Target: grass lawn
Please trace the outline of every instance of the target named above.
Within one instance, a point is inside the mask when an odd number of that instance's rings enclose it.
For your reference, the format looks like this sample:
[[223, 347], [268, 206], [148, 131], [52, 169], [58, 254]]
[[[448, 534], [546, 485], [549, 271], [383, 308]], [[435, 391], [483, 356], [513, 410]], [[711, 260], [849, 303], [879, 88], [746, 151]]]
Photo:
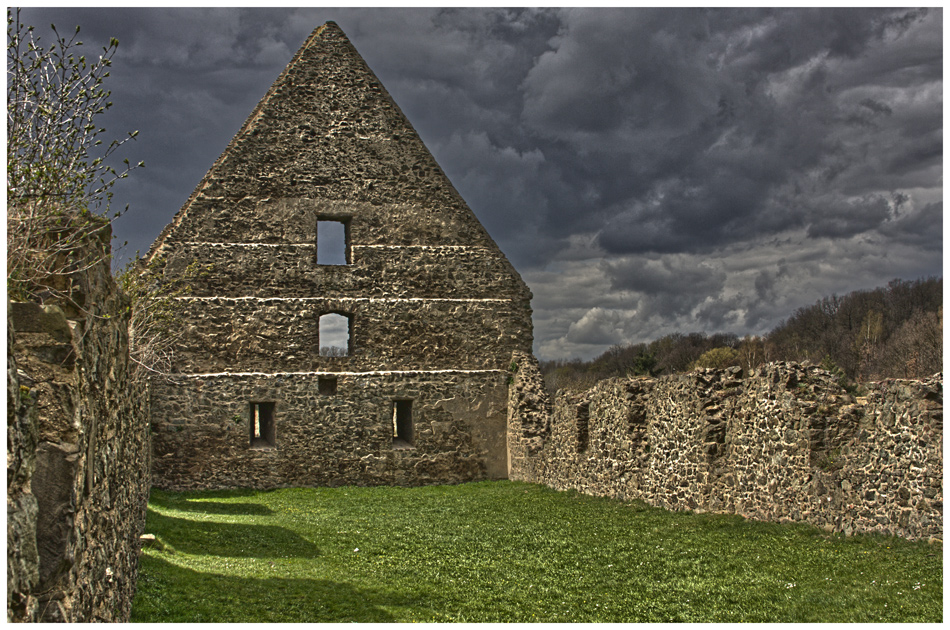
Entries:
[[942, 622], [942, 546], [877, 536], [835, 537], [808, 526], [759, 523], [733, 516], [668, 512], [637, 502], [625, 502], [554, 491], [535, 485], [504, 481], [418, 488], [323, 488], [175, 493], [152, 490], [146, 532], [156, 534], [159, 544], [144, 551], [131, 621], [142, 622], [388, 622], [643, 622], [650, 621], [725, 622]]

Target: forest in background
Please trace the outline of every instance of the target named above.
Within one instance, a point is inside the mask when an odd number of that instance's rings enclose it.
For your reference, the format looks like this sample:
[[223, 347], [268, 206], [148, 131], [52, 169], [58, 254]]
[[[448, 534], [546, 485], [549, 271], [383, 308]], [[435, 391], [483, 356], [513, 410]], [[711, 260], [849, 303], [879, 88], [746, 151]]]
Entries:
[[886, 287], [852, 292], [844, 296], [832, 295], [800, 309], [764, 336], [749, 335], [742, 337], [732, 333], [674, 333], [648, 343], [618, 344], [588, 362], [579, 359], [543, 361], [541, 366], [548, 389], [585, 389], [604, 378], [623, 376], [660, 376], [706, 367], [722, 368], [737, 365], [747, 370], [772, 361], [793, 361], [820, 364], [850, 382], [862, 382], [892, 378], [921, 378], [942, 371], [942, 277], [930, 277], [909, 281], [894, 279]]

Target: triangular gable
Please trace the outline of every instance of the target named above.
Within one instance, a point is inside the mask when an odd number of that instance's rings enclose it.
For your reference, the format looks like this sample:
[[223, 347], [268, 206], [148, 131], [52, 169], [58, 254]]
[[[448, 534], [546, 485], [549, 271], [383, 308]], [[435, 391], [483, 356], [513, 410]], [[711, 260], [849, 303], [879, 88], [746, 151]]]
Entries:
[[[267, 230], [248, 227], [244, 235], [232, 231], [256, 220], [240, 209], [250, 200], [295, 200], [291, 205], [299, 206], [301, 200], [332, 208], [342, 203], [376, 209], [378, 215], [367, 219], [387, 224], [379, 231], [389, 242], [441, 246], [474, 246], [498, 248], [454, 188], [400, 109], [337, 25], [329, 21], [310, 35], [172, 221], [152, 246], [148, 256], [153, 257], [169, 239], [178, 241], [229, 240], [287, 240]], [[283, 231], [290, 238], [311, 239], [310, 229], [288, 229], [295, 219], [285, 215]], [[389, 215], [403, 213], [412, 208], [411, 225], [385, 219]], [[504, 261], [521, 286], [520, 276]], [[207, 233], [217, 231], [215, 239]]]

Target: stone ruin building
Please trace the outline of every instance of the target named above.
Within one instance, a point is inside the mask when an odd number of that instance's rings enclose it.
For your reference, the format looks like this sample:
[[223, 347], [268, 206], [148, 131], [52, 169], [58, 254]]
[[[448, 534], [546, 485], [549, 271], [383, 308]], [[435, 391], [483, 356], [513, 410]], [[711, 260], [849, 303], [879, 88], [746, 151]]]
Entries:
[[315, 30], [151, 249], [147, 259], [163, 281], [185, 280], [173, 379], [146, 387], [131, 376], [128, 301], [112, 279], [107, 253], [111, 232], [83, 243], [98, 255], [99, 264], [69, 274], [68, 299], [48, 304], [8, 303], [7, 420], [8, 498], [7, 621], [128, 621], [135, 587], [149, 484], [172, 489], [363, 484], [413, 485], [507, 478], [590, 494], [643, 500], [666, 509], [729, 512], [761, 520], [806, 522], [841, 533], [876, 532], [916, 539], [943, 540], [942, 374], [918, 381], [892, 380], [867, 385], [866, 396], [854, 397], [831, 375], [811, 366], [772, 364], [753, 370], [706, 370], [656, 379], [607, 379], [586, 392], [547, 393], [532, 346], [530, 291], [461, 199], [394, 102], [337, 26], [331, 22]]
[[532, 330], [529, 289], [461, 198], [391, 97], [337, 25], [330, 21], [313, 32], [152, 247], [147, 258], [167, 280], [186, 278], [189, 290], [181, 297], [183, 337], [173, 357], [173, 383], [154, 383], [151, 393], [154, 485], [173, 489], [318, 485], [450, 483], [507, 477], [506, 410], [512, 351], [531, 351]]

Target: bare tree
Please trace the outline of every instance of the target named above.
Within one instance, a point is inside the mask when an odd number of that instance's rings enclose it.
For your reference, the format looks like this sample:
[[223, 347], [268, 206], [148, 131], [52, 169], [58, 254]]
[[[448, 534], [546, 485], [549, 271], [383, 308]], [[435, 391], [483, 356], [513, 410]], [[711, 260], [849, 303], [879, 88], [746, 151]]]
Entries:
[[142, 259], [136, 259], [128, 264], [124, 270], [118, 274], [117, 279], [122, 290], [130, 298], [129, 346], [133, 369], [133, 379], [140, 380], [155, 377], [173, 380], [172, 372], [174, 351], [185, 332], [182, 322], [180, 298], [192, 292], [189, 282], [209, 269], [201, 270], [196, 262], [188, 266], [182, 275], [168, 281], [163, 276], [160, 261], [153, 261], [147, 266]]
[[869, 310], [863, 320], [853, 345], [861, 356], [860, 370], [858, 374], [858, 379], [869, 379], [876, 371], [879, 355], [882, 348], [881, 341], [884, 334], [884, 321], [882, 313], [874, 310]]
[[756, 368], [760, 365], [765, 362], [765, 344], [763, 338], [755, 335], [748, 335], [742, 339], [738, 349], [740, 365], [746, 370], [750, 371]]
[[937, 312], [916, 312], [906, 321], [901, 326], [887, 343], [884, 353], [884, 361], [890, 374], [907, 378], [919, 378], [932, 375], [942, 370], [942, 347], [943, 343], [942, 324], [942, 308]]

